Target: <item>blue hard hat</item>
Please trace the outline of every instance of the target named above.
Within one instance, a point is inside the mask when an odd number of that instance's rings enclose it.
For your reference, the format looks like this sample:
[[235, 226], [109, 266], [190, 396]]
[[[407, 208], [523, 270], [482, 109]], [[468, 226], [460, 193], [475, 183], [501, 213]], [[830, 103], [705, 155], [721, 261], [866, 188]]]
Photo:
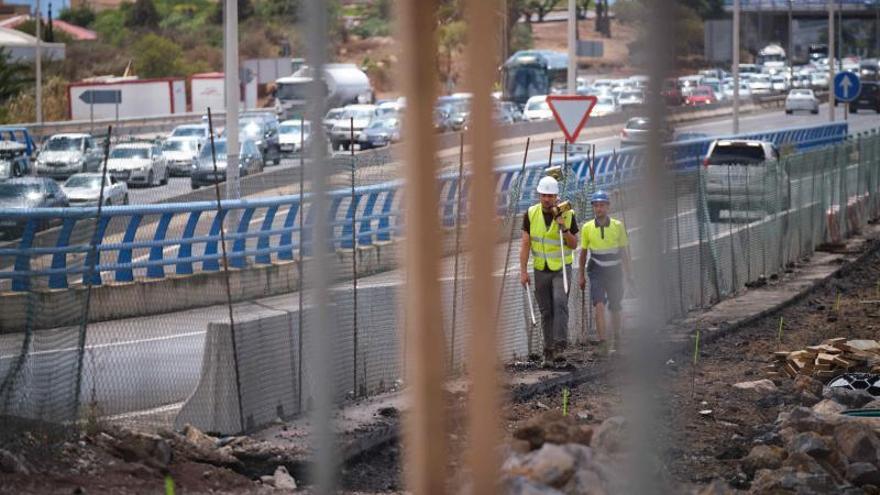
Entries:
[[590, 202], [592, 203], [599, 202], [603, 202], [610, 203], [609, 195], [603, 190], [598, 190], [591, 195]]

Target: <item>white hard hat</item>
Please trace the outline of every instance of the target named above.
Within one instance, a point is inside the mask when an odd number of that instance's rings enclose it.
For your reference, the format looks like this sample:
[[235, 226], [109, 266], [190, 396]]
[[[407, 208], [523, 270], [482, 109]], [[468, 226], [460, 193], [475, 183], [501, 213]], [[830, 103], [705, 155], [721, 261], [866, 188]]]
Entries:
[[541, 178], [538, 184], [537, 189], [538, 194], [559, 194], [559, 188], [557, 180], [554, 177], [546, 176]]

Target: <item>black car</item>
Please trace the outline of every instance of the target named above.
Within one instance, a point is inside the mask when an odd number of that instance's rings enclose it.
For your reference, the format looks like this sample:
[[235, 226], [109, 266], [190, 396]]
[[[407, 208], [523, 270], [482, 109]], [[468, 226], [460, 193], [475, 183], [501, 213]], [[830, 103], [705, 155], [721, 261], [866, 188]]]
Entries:
[[[23, 177], [0, 181], [0, 210], [9, 208], [22, 209], [53, 207], [69, 207], [68, 199], [59, 185], [52, 178], [38, 177]], [[20, 235], [27, 223], [27, 219], [4, 217], [0, 214], [0, 235], [16, 237]], [[48, 227], [49, 219], [44, 219], [38, 225], [38, 230]]]
[[857, 99], [849, 104], [849, 109], [851, 113], [857, 113], [859, 109], [869, 109], [874, 111], [880, 113], [880, 82], [873, 82], [869, 81], [861, 83], [861, 90]]

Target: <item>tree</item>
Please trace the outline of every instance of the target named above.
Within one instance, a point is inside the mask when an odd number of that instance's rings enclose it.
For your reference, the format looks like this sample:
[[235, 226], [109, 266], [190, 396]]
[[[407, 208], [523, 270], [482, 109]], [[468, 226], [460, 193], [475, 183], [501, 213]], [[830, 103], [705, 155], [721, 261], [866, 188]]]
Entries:
[[95, 13], [87, 4], [80, 7], [72, 8], [65, 8], [61, 10], [58, 17], [59, 19], [72, 24], [83, 27], [88, 27], [95, 21], [96, 17]]
[[0, 103], [6, 102], [10, 98], [20, 93], [27, 83], [28, 79], [28, 67], [21, 63], [10, 61], [9, 56], [9, 52], [4, 48], [0, 48]]
[[576, 13], [578, 19], [587, 19], [587, 13], [593, 0], [576, 0], [576, 9], [577, 15]]
[[153, 29], [157, 28], [161, 19], [152, 0], [136, 0], [128, 12], [125, 21], [125, 26], [137, 28], [148, 28]]
[[[245, 20], [253, 16], [255, 12], [255, 8], [251, 0], [237, 0], [238, 12], [238, 20], [241, 21]], [[217, 24], [222, 24], [224, 18], [225, 0], [220, 0], [215, 5], [215, 9], [212, 16], [211, 21]]]
[[545, 16], [557, 6], [560, 2], [560, 0], [528, 0], [527, 5], [529, 19], [531, 19], [531, 14], [536, 13], [538, 17], [538, 22], [543, 22]]
[[182, 53], [182, 49], [172, 41], [152, 33], [148, 33], [140, 38], [133, 46], [135, 72], [138, 76], [147, 78], [177, 76], [183, 73], [180, 62]]
[[452, 72], [452, 62], [457, 53], [461, 50], [465, 43], [467, 26], [464, 21], [459, 20], [446, 23], [441, 25], [438, 30], [438, 46], [445, 56], [446, 62], [445, 70], [440, 71], [447, 85], [451, 86], [454, 82]]

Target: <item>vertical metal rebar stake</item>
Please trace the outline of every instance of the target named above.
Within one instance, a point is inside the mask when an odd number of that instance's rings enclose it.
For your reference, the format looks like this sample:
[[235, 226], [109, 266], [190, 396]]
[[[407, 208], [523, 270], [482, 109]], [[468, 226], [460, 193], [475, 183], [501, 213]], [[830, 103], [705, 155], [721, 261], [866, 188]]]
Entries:
[[461, 218], [462, 198], [463, 173], [464, 161], [464, 132], [460, 133], [458, 177], [454, 218], [455, 226], [455, 244], [453, 278], [452, 299], [451, 330], [450, 335], [448, 370], [454, 370], [454, 360], [456, 339], [457, 319], [458, 282], [460, 251]]
[[[356, 159], [354, 149], [354, 137], [353, 116], [350, 119], [350, 140], [351, 172], [350, 197], [352, 214], [351, 223], [352, 248], [353, 302], [353, 389], [356, 396], [360, 396], [357, 377], [358, 359], [358, 308], [357, 301], [358, 284], [357, 261], [358, 252], [357, 250], [356, 219], [357, 207], [355, 197], [355, 177]], [[362, 378], [366, 387], [366, 374]]]
[[[241, 431], [246, 431], [246, 423], [243, 411], [240, 376], [237, 348], [237, 339], [231, 293], [231, 286], [228, 261], [224, 221], [219, 222], [220, 242], [226, 294], [232, 348], [234, 372], [236, 383], [236, 391], [240, 424]], [[216, 158], [216, 151], [214, 138], [212, 114], [209, 107], [207, 111], [208, 116], [209, 132], [214, 178], [215, 196], [218, 216], [224, 215], [221, 203], [221, 195], [219, 185], [219, 175]], [[227, 158], [229, 155], [229, 143], [227, 139]], [[227, 179], [230, 164], [227, 160]]]
[[445, 376], [445, 355], [436, 351], [445, 345], [442, 323], [443, 319], [438, 280], [441, 252], [438, 240], [441, 234], [438, 216], [439, 195], [437, 184], [436, 136], [433, 130], [433, 110], [437, 88], [436, 55], [437, 49], [435, 37], [430, 35], [436, 31], [436, 0], [403, 0], [397, 3], [399, 10], [397, 29], [400, 34], [402, 63], [401, 78], [407, 105], [404, 134], [406, 138], [403, 145], [404, 155], [406, 216], [405, 257], [406, 280], [404, 326], [406, 346], [407, 389], [412, 409], [404, 416], [407, 489], [413, 493], [431, 495], [445, 492], [447, 479], [447, 429], [443, 384]]
[[309, 168], [311, 195], [310, 208], [315, 208], [310, 264], [306, 267], [310, 306], [315, 315], [309, 327], [314, 348], [309, 350], [310, 364], [314, 372], [315, 381], [311, 390], [315, 399], [312, 414], [312, 448], [315, 453], [314, 476], [316, 493], [329, 495], [335, 491], [336, 453], [332, 423], [333, 398], [335, 394], [333, 376], [333, 355], [331, 345], [331, 334], [334, 330], [330, 322], [330, 299], [329, 286], [332, 268], [327, 250], [331, 248], [329, 228], [325, 220], [329, 207], [327, 192], [327, 176], [330, 168], [326, 158], [327, 149], [322, 120], [326, 99], [325, 89], [320, 82], [327, 54], [328, 4], [321, 0], [306, 0], [303, 20], [306, 43], [306, 59], [315, 77], [309, 88], [305, 114], [311, 122], [310, 132], [313, 144], [310, 148], [311, 161]]
[[496, 312], [496, 320], [500, 320], [500, 312], [503, 301], [504, 290], [506, 283], [506, 278], [509, 268], [509, 264], [516, 228], [518, 224], [517, 220], [519, 208], [519, 204], [522, 196], [522, 186], [525, 176], [525, 169], [527, 162], [530, 144], [530, 137], [527, 138], [521, 169], [514, 185], [512, 186], [510, 200], [513, 203], [508, 205], [508, 216], [511, 222], [509, 235], [506, 240], [507, 244], [506, 252], [502, 275]]
[[304, 126], [305, 120], [303, 115], [300, 119], [300, 136], [301, 140], [300, 147], [299, 192], [299, 204], [298, 213], [299, 233], [297, 242], [298, 250], [297, 264], [298, 268], [299, 283], [298, 292], [298, 326], [297, 349], [297, 376], [296, 380], [297, 388], [297, 405], [299, 413], [303, 412], [302, 392], [303, 384], [303, 370], [304, 310], [303, 304], [304, 298], [304, 250], [303, 245], [304, 219], [305, 218], [304, 211], [305, 206], [304, 193], [304, 176], [305, 172], [304, 165], [305, 148], [304, 135]]
[[471, 118], [473, 123], [468, 132], [470, 136], [471, 164], [469, 211], [474, 213], [468, 225], [471, 275], [470, 340], [469, 368], [472, 384], [468, 410], [469, 428], [469, 467], [472, 474], [472, 492], [489, 495], [498, 491], [498, 472], [501, 464], [498, 446], [502, 438], [498, 412], [501, 404], [499, 381], [498, 331], [495, 309], [495, 282], [493, 277], [496, 230], [494, 155], [495, 130], [492, 115], [493, 104], [490, 92], [500, 63], [493, 39], [493, 35], [497, 30], [499, 0], [466, 0], [464, 17], [468, 20], [466, 58], [467, 64], [466, 75], [467, 87], [473, 93]]
[[[87, 335], [93, 280], [95, 269], [97, 253], [97, 239], [101, 229], [101, 220], [106, 176], [109, 157], [109, 151], [112, 134], [112, 126], [108, 126], [108, 130], [105, 145], [100, 189], [95, 221], [95, 227], [90, 241], [85, 276], [86, 293], [81, 315], [78, 339], [77, 366], [75, 396], [73, 406], [74, 413], [78, 413], [81, 395], [83, 364], [83, 357]], [[92, 382], [94, 388], [94, 378]]]

